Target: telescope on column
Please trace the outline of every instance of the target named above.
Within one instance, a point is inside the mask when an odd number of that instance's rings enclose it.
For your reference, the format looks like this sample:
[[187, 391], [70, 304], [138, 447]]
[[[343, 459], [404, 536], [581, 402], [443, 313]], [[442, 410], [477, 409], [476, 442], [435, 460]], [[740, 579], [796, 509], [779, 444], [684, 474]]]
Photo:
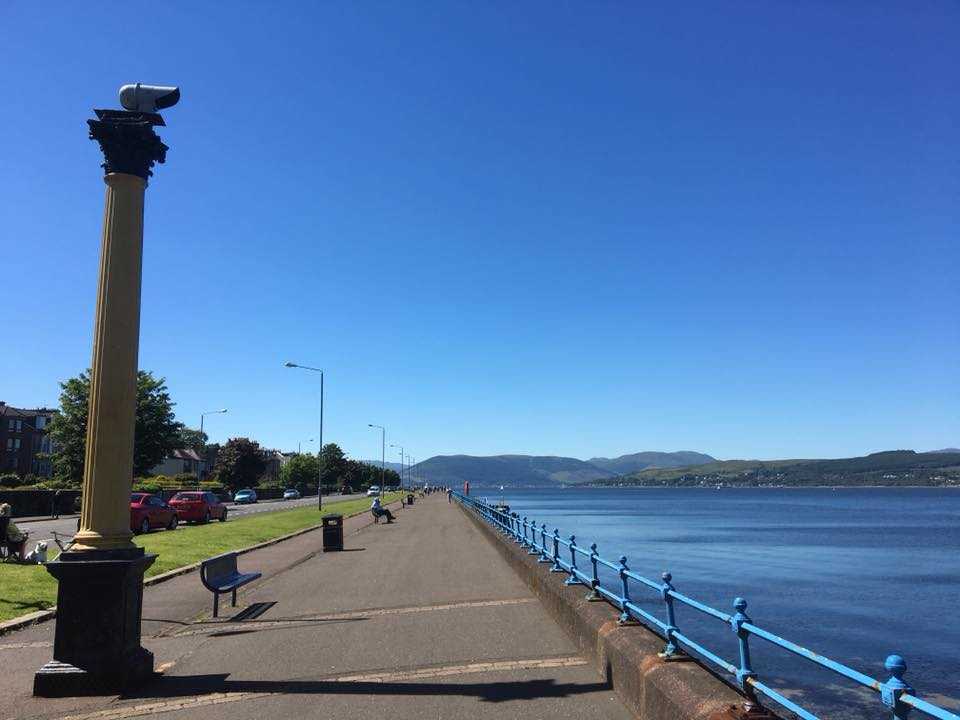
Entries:
[[159, 110], [171, 107], [180, 100], [180, 88], [175, 86], [155, 86], [138, 83], [123, 85], [118, 92], [121, 104], [127, 111], [146, 113], [155, 113]]

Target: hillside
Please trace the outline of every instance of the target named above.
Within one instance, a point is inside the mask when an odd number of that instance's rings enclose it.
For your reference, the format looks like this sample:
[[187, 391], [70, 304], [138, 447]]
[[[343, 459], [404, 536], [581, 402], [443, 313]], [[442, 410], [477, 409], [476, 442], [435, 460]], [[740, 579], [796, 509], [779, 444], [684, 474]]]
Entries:
[[908, 450], [875, 453], [860, 457], [825, 460], [809, 459], [766, 461], [744, 460], [721, 461], [679, 468], [663, 468], [642, 470], [626, 476], [592, 483], [599, 485], [693, 486], [719, 484], [741, 486], [805, 486], [832, 485], [836, 486], [881, 485], [893, 486], [902, 485], [960, 485], [960, 453], [918, 453]]
[[623, 475], [633, 473], [648, 468], [669, 468], [686, 467], [717, 462], [715, 458], [705, 454], [691, 451], [679, 451], [677, 452], [642, 452], [620, 456], [616, 458], [607, 458], [599, 457], [589, 459], [589, 463], [606, 471], [613, 475]]
[[610, 473], [589, 463], [574, 458], [545, 456], [505, 455], [483, 457], [462, 455], [432, 457], [417, 466], [421, 474], [429, 483], [456, 487], [460, 487], [466, 479], [475, 487], [499, 486], [516, 487], [548, 487], [564, 484], [586, 483], [609, 477]]

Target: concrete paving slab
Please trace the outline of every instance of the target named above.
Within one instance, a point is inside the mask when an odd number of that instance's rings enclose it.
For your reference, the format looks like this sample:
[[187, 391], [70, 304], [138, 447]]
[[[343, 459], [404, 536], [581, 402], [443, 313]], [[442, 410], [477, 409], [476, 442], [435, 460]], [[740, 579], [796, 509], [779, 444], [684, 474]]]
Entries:
[[12, 673], [0, 677], [0, 693], [12, 701], [3, 705], [0, 717], [32, 718], [73, 717], [77, 720], [122, 720], [128, 717], [363, 718], [388, 714], [397, 718], [607, 718], [625, 720], [630, 715], [490, 543], [458, 509], [438, 495], [399, 513], [398, 523], [361, 528], [367, 518], [348, 521], [347, 552], [322, 554], [320, 533], [311, 533], [241, 557], [242, 566], [264, 572], [264, 578], [241, 592], [242, 616], [256, 609], [249, 619], [232, 620], [228, 602], [222, 619], [209, 618], [211, 600], [195, 574], [178, 577], [145, 591], [144, 645], [154, 652], [163, 676], [123, 698], [39, 700], [28, 695], [33, 672], [51, 656], [52, 622], [0, 637], [0, 659], [11, 659]]

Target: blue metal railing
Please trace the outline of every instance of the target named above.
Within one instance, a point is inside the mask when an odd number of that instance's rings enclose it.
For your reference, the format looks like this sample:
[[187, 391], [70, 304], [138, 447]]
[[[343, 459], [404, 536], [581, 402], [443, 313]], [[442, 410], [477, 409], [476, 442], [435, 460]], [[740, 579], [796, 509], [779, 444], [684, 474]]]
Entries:
[[[774, 634], [754, 624], [746, 613], [747, 602], [738, 596], [733, 602], [734, 614], [725, 613], [678, 592], [673, 586], [670, 573], [663, 573], [660, 583], [649, 579], [629, 569], [626, 557], [622, 556], [615, 563], [598, 556], [596, 543], [586, 547], [577, 543], [574, 535], [562, 539], [558, 529], [548, 532], [545, 522], [538, 527], [532, 520], [503, 512], [483, 501], [453, 491], [453, 498], [508, 536], [516, 543], [529, 548], [529, 554], [538, 556], [538, 562], [550, 564], [549, 572], [566, 573], [565, 585], [586, 585], [591, 589], [586, 599], [607, 601], [620, 611], [619, 623], [640, 622], [664, 638], [665, 646], [660, 656], [667, 660], [691, 651], [728, 673], [748, 699], [756, 701], [758, 692], [805, 720], [821, 720], [817, 716], [759, 680], [750, 658], [750, 637], [755, 637], [844, 677], [879, 694], [881, 702], [892, 711], [893, 720], [905, 720], [912, 708], [939, 720], [960, 720], [960, 716], [917, 697], [913, 688], [903, 679], [907, 663], [898, 655], [887, 656], [885, 666], [891, 677], [882, 682]], [[737, 665], [729, 662], [683, 633], [677, 626], [674, 605], [676, 601], [729, 626], [738, 638], [739, 656]], [[639, 607], [631, 598], [631, 590], [636, 586], [659, 595], [666, 607], [663, 620]], [[605, 587], [598, 572], [602, 566], [618, 576], [617, 587]], [[578, 556], [585, 561], [578, 565]]]

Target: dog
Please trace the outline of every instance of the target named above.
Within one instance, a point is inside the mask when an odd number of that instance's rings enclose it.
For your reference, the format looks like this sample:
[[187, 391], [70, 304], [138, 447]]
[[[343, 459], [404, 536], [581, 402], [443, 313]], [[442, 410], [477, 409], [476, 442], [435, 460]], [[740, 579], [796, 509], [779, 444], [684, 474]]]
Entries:
[[24, 557], [24, 562], [30, 564], [47, 564], [47, 542], [43, 541], [39, 541], [36, 545], [35, 548]]

